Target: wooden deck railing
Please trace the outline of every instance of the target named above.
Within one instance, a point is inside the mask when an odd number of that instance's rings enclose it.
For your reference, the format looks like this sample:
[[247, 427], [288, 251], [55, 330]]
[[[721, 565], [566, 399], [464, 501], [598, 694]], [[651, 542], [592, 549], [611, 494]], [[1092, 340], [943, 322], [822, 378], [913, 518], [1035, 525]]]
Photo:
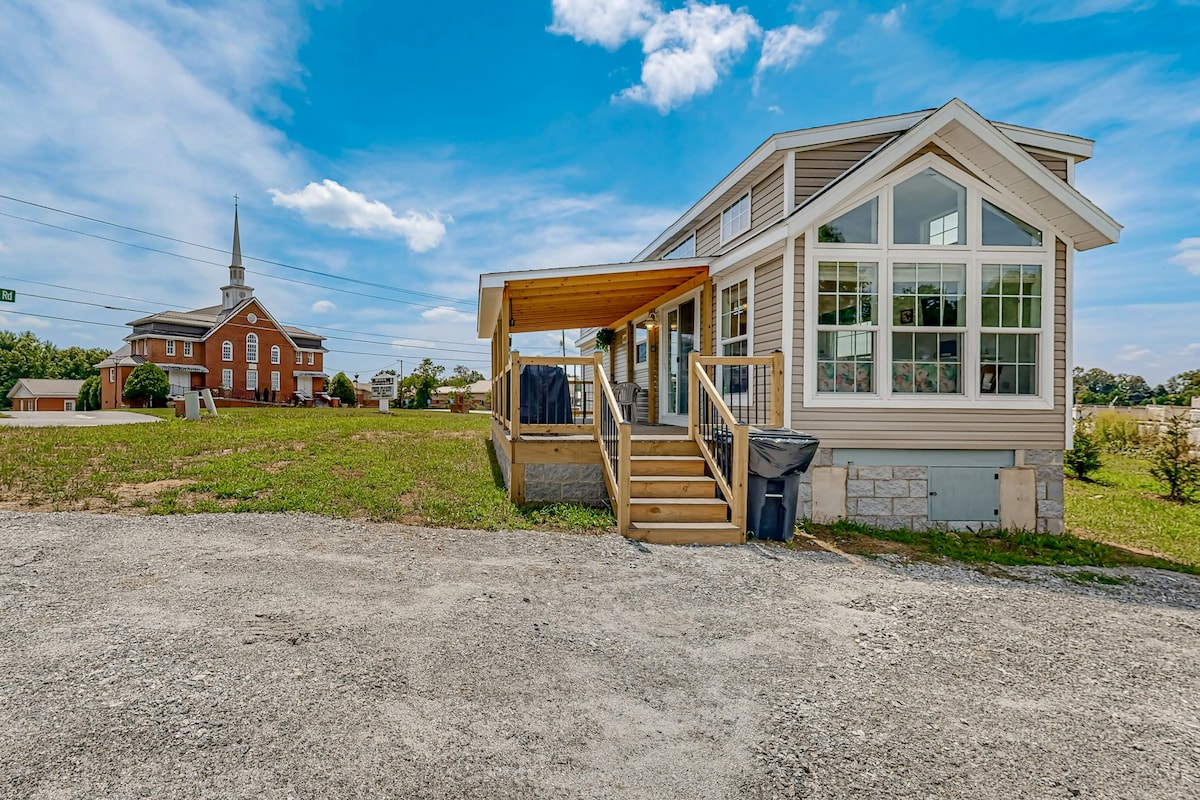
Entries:
[[777, 351], [769, 356], [696, 356], [695, 361], [700, 372], [708, 377], [719, 397], [739, 422], [759, 426], [784, 427], [784, 400], [783, 353]]
[[[702, 356], [693, 352], [689, 357], [689, 373], [691, 384], [689, 395], [689, 434], [697, 444], [713, 475], [722, 495], [731, 508], [731, 521], [744, 532], [746, 520], [746, 500], [749, 446], [749, 424], [738, 419], [723, 399], [721, 393], [701, 364]], [[743, 360], [730, 356], [731, 363]]]
[[603, 368], [603, 354], [596, 353], [593, 372], [597, 388], [594, 420], [595, 438], [601, 448], [601, 459], [614, 513], [617, 518], [619, 532], [623, 535], [629, 531], [630, 516], [632, 437], [632, 423], [623, 418], [622, 411], [608, 377]]
[[[594, 415], [595, 390], [592, 379], [570, 377], [574, 366], [582, 374], [585, 367], [593, 367], [594, 361], [589, 357], [551, 356], [521, 356], [519, 351], [512, 351], [508, 362], [501, 373], [492, 379], [492, 416], [507, 428], [511, 439], [519, 440], [522, 435], [545, 434], [591, 434], [594, 427], [590, 420]], [[567, 376], [570, 410], [570, 423], [551, 423], [535, 420], [522, 422], [520, 373], [524, 366], [540, 366], [562, 367]]]

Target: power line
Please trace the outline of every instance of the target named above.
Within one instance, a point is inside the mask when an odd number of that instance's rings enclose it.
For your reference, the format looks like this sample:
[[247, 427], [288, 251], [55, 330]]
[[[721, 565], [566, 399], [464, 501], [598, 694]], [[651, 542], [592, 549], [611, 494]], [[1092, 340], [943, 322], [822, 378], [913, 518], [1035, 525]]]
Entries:
[[[478, 304], [474, 301], [418, 291], [365, 280], [336, 275], [268, 259], [245, 255], [245, 259], [329, 278], [407, 294], [471, 306]], [[107, 226], [210, 251], [225, 253], [226, 249], [193, 242], [128, 226], [7, 195], [0, 193], [0, 198], [21, 204], [42, 209]]]
[[[72, 322], [87, 325], [100, 326], [125, 329], [129, 326], [113, 323], [109, 323], [22, 311], [13, 310], [9, 313], [43, 319]], [[355, 355], [362, 355], [382, 358], [395, 356], [395, 353], [374, 353], [368, 352], [327, 348], [325, 352]], [[450, 359], [451, 360], [482, 364], [489, 363], [489, 359], [480, 358]], [[429, 357], [416, 354], [402, 354], [397, 359], [408, 357], [419, 358], [417, 359]], [[237, 323], [226, 323], [230, 327], [252, 328], [252, 326], [244, 325]], [[416, 347], [415, 349], [433, 350], [437, 352], [443, 352], [434, 348], [426, 348]]]
[[[0, 275], [0, 279], [15, 281], [79, 292], [97, 296], [121, 299], [161, 306], [171, 306], [182, 309], [188, 308], [178, 304], [152, 301], [147, 299], [87, 290], [68, 286], [37, 281], [6, 275]], [[377, 339], [390, 340], [403, 337], [281, 320], [279, 324], [307, 328], [312, 328], [373, 337]], [[23, 293], [28, 297], [97, 306], [105, 309], [144, 314], [158, 313], [150, 310], [121, 307], [62, 298], [51, 297], [32, 293]], [[420, 337], [419, 341], [437, 344], [448, 344], [480, 348], [476, 351], [459, 351], [462, 352], [483, 352], [489, 350], [489, 345], [443, 340], [436, 340]], [[407, 343], [401, 346], [407, 346], [428, 349], [421, 345]], [[327, 338], [342, 339], [348, 337], [328, 336]], [[391, 344], [391, 341], [381, 342], [371, 342], [366, 343], [384, 343]], [[366, 340], [349, 339], [353, 341], [364, 341]]]
[[[1, 216], [62, 231], [159, 254], [203, 264], [221, 267], [228, 266], [217, 262], [107, 237], [92, 233], [68, 228], [50, 223], [0, 211]], [[382, 297], [377, 295], [313, 283], [292, 278], [288, 278], [246, 268], [247, 273], [258, 275], [271, 279], [336, 292], [430, 309], [441, 307], [396, 298]]]

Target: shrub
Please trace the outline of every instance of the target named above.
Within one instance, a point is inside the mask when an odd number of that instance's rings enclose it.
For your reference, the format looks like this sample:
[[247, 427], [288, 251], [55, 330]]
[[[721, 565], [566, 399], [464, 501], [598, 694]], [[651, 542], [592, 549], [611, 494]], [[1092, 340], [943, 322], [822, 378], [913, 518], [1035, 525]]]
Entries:
[[354, 386], [347, 375], [343, 372], [338, 372], [331, 381], [328, 390], [330, 395], [339, 399], [341, 404], [345, 406], [351, 406], [355, 405], [357, 397]]
[[1102, 450], [1113, 453], [1134, 453], [1148, 444], [1148, 439], [1152, 438], [1141, 432], [1138, 422], [1130, 416], [1114, 411], [1102, 411], [1091, 418], [1091, 431], [1093, 439]]
[[167, 375], [162, 369], [152, 362], [145, 362], [134, 369], [126, 381], [123, 391], [123, 395], [126, 399], [145, 402], [151, 406], [154, 400], [166, 398], [170, 391], [170, 385]]
[[1075, 424], [1073, 448], [1064, 452], [1064, 465], [1076, 477], [1082, 480], [1092, 480], [1089, 476], [1101, 467], [1100, 448], [1081, 420]]
[[1189, 434], [1191, 425], [1182, 417], [1173, 416], [1165, 424], [1164, 428], [1158, 437], [1158, 443], [1151, 454], [1150, 475], [1167, 486], [1169, 499], [1182, 502], [1188, 500], [1200, 487], [1200, 459], [1192, 454]]
[[100, 409], [101, 405], [101, 389], [100, 378], [97, 376], [92, 376], [84, 380], [77, 398], [76, 405], [79, 410], [87, 411]]

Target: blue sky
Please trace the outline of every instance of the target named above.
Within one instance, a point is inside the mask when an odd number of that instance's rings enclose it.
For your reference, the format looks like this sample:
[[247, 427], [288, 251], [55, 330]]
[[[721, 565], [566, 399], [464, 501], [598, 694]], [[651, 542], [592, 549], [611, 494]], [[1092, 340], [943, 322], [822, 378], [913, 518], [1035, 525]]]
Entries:
[[[748, 3], [570, 0], [513, 2], [214, 2], [0, 0], [0, 195], [0, 228], [0, 287], [17, 289], [20, 302], [0, 307], [0, 328], [34, 331], [59, 345], [117, 347], [124, 330], [54, 317], [120, 326], [147, 310], [218, 303], [229, 255], [36, 208], [30, 202], [222, 250], [229, 248], [233, 194], [241, 197], [242, 241], [251, 283], [276, 318], [330, 334], [327, 371], [370, 374], [403, 358], [406, 371], [422, 357], [487, 370], [486, 344], [473, 339], [476, 282], [479, 272], [628, 260], [773, 132], [939, 106], [956, 95], [989, 118], [1096, 138], [1095, 156], [1077, 169], [1077, 186], [1126, 227], [1120, 244], [1079, 255], [1076, 282], [1076, 363], [1145, 375], [1153, 384], [1200, 361], [1200, 3], [1087, 0], [1058, 2]], [[561, 341], [558, 333], [520, 338], [522, 352], [553, 351]], [[329, 278], [256, 261], [253, 257], [318, 271]], [[40, 222], [118, 240], [121, 244], [48, 227]], [[201, 259], [191, 261], [127, 244]]]

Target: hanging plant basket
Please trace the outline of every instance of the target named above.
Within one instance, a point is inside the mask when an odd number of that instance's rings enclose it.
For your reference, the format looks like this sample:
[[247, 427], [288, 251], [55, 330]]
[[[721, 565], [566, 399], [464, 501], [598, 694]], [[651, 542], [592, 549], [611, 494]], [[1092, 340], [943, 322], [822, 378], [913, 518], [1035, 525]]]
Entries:
[[611, 329], [604, 328], [599, 330], [596, 335], [596, 349], [602, 351], [607, 351], [615, 340], [616, 332]]

